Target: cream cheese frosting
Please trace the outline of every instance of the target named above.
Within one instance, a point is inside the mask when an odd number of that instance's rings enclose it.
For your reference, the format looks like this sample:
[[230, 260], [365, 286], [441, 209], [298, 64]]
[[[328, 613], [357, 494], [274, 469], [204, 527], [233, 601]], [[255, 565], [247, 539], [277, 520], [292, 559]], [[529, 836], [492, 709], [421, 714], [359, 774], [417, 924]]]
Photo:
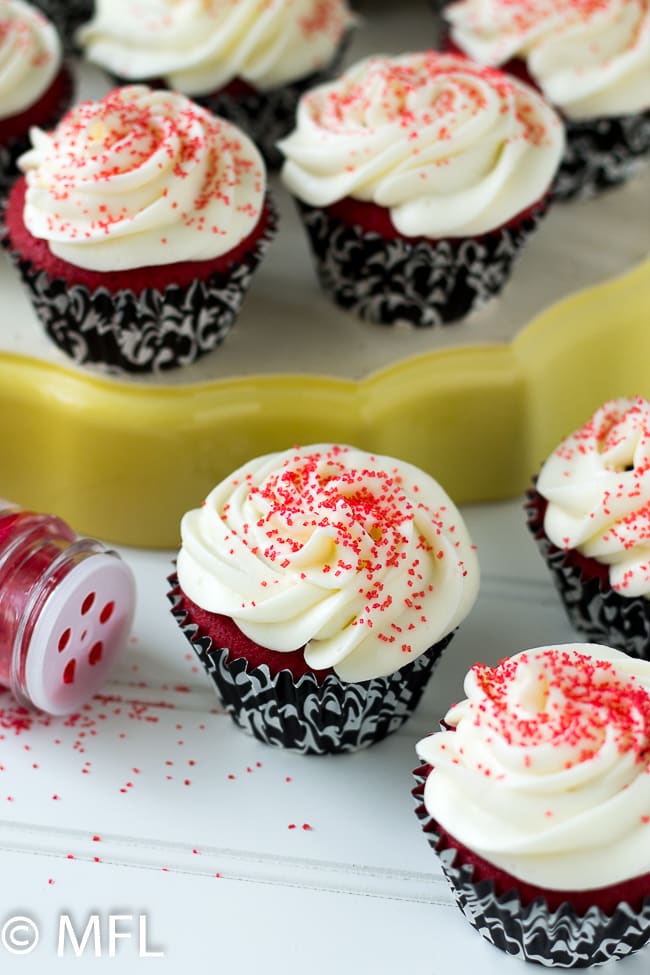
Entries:
[[549, 101], [574, 120], [637, 114], [650, 108], [650, 0], [463, 0], [445, 7], [444, 14], [451, 26], [451, 37], [458, 46], [477, 62], [496, 67], [515, 57], [525, 60], [530, 74]]
[[418, 755], [433, 768], [425, 783], [424, 800], [428, 813], [467, 848], [522, 881], [551, 890], [587, 890], [607, 886], [650, 872], [650, 664], [609, 648], [590, 644], [570, 644], [531, 649], [501, 662], [495, 669], [478, 663], [468, 673], [464, 686], [466, 699], [451, 709], [445, 719], [453, 730], [436, 733], [417, 743]]
[[609, 566], [609, 578], [612, 588], [623, 597], [650, 597], [650, 403], [640, 397], [635, 399], [623, 398], [607, 402], [595, 412], [588, 422], [570, 436], [556, 449], [543, 466], [537, 481], [537, 490], [548, 502], [544, 523], [545, 534], [559, 548], [566, 550], [574, 549]]
[[88, 59], [124, 79], [139, 80], [163, 78], [169, 87], [196, 96], [209, 94], [225, 86], [235, 78], [244, 80], [259, 90], [268, 90], [307, 76], [325, 66], [332, 60], [346, 32], [355, 20], [344, 0], [134, 0], [97, 0], [93, 19], [78, 32], [78, 39]]
[[36, 102], [49, 88], [61, 67], [62, 59], [61, 44], [55, 28], [37, 9], [19, 0], [0, 0], [0, 119], [10, 118], [24, 111]]
[[278, 144], [286, 159], [282, 172], [283, 181], [294, 195], [311, 206], [328, 206], [348, 196], [388, 208], [395, 228], [403, 235], [430, 237], [475, 235], [495, 229], [544, 196], [559, 165], [564, 146], [563, 126], [554, 111], [530, 87], [497, 71], [470, 64], [467, 59], [430, 51], [393, 57], [375, 56], [354, 64], [337, 81], [314, 88], [300, 99], [294, 131]]
[[32, 235], [46, 239], [53, 254], [77, 266], [98, 271], [112, 271], [184, 261], [208, 260], [229, 252], [255, 228], [262, 210], [266, 186], [265, 167], [259, 152], [250, 139], [230, 123], [218, 118], [180, 94], [132, 85], [112, 92], [99, 102], [86, 101], [72, 109], [52, 132], [32, 129], [32, 149], [18, 159], [27, 181], [24, 221]]
[[303, 648], [307, 665], [316, 670], [332, 667], [344, 681], [356, 682], [387, 675], [399, 670], [455, 629], [470, 610], [476, 598], [479, 579], [478, 562], [462, 517], [436, 480], [408, 463], [345, 446], [326, 444], [295, 448], [253, 459], [214, 488], [201, 508], [186, 513], [181, 522], [182, 545], [177, 562], [178, 579], [183, 592], [204, 610], [230, 616], [248, 638], [274, 651], [285, 652]]

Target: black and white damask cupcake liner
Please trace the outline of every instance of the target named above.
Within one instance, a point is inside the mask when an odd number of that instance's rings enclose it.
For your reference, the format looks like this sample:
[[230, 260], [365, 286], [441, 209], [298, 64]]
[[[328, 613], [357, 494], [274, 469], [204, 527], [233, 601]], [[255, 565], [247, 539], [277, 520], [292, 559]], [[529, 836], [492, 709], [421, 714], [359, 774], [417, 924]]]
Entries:
[[588, 199], [611, 187], [615, 187], [633, 176], [643, 164], [643, 159], [650, 154], [650, 111], [639, 114], [613, 118], [579, 121], [566, 120], [567, 141], [565, 153], [556, 177], [552, 191], [554, 200]]
[[458, 906], [472, 926], [489, 942], [506, 953], [547, 967], [566, 968], [584, 968], [627, 956], [643, 947], [650, 939], [650, 894], [644, 898], [641, 912], [634, 912], [627, 903], [621, 902], [611, 916], [594, 905], [581, 915], [567, 902], [553, 911], [541, 896], [527, 905], [521, 903], [516, 888], [499, 896], [490, 880], [473, 881], [474, 866], [460, 862], [458, 851], [452, 848], [441, 848], [442, 837], [423, 803], [424, 786], [430, 767], [425, 765], [415, 770], [416, 786], [413, 791], [416, 802], [416, 812], [429, 843], [439, 856], [442, 868]]
[[41, 9], [44, 14], [57, 28], [63, 40], [64, 49], [68, 52], [74, 52], [77, 48], [74, 37], [76, 29], [84, 23], [90, 20], [93, 14], [94, 4], [93, 0], [32, 0], [33, 4]]
[[77, 364], [95, 364], [112, 373], [154, 373], [188, 365], [217, 347], [234, 325], [252, 278], [275, 232], [276, 219], [274, 206], [267, 197], [268, 226], [240, 261], [224, 272], [215, 272], [203, 280], [196, 280], [185, 286], [170, 284], [163, 289], [147, 288], [137, 293], [127, 288], [115, 293], [102, 286], [92, 291], [80, 284], [69, 285], [60, 278], [51, 278], [46, 270], [38, 268], [7, 246], [31, 297], [34, 308], [49, 337]]
[[650, 600], [643, 597], [626, 597], [619, 594], [597, 576], [588, 576], [572, 558], [570, 552], [565, 552], [554, 545], [544, 533], [542, 507], [539, 494], [532, 489], [528, 493], [525, 507], [528, 526], [549, 569], [571, 624], [591, 642], [606, 645], [625, 652], [631, 656], [650, 661]]
[[415, 710], [435, 665], [453, 635], [449, 635], [401, 670], [388, 676], [357, 683], [344, 683], [334, 675], [329, 675], [321, 682], [308, 673], [296, 681], [289, 671], [283, 671], [272, 677], [266, 665], [249, 668], [245, 658], [229, 659], [228, 648], [213, 647], [211, 638], [200, 631], [180, 606], [181, 598], [176, 575], [168, 577], [172, 588], [169, 594], [173, 614], [205, 670], [214, 683], [216, 691], [224, 706], [239, 727], [264, 743], [279, 746], [304, 754], [325, 754], [355, 751], [370, 746], [398, 730]]
[[327, 66], [303, 79], [266, 91], [252, 91], [235, 95], [222, 91], [204, 96], [192, 96], [195, 101], [234, 124], [248, 134], [261, 151], [269, 168], [277, 169], [282, 165], [283, 157], [275, 144], [290, 132], [294, 125], [297, 105], [300, 98], [307, 90], [331, 79], [339, 71], [349, 40], [349, 34], [339, 47], [333, 59]]
[[0, 144], [0, 218], [8, 199], [10, 189], [18, 176], [17, 160], [30, 146], [29, 139], [21, 140], [16, 139]]
[[514, 261], [528, 237], [534, 232], [547, 207], [545, 199], [517, 223], [476, 238], [452, 238], [433, 241], [402, 238], [386, 239], [379, 234], [345, 222], [325, 210], [297, 202], [310, 241], [318, 278], [323, 289], [339, 306], [365, 320], [388, 325], [403, 320], [415, 326], [445, 325], [461, 319], [499, 293], [509, 279]]

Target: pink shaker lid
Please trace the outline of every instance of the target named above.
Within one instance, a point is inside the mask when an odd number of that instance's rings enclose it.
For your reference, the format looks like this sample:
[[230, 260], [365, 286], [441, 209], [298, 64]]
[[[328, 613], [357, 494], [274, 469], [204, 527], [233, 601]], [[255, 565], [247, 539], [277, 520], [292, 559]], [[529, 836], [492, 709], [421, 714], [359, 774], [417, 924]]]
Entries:
[[124, 644], [132, 623], [135, 601], [135, 582], [130, 568], [113, 553], [97, 553], [75, 565], [53, 590], [44, 603], [31, 633], [29, 649], [25, 666], [25, 689], [34, 706], [53, 715], [69, 713], [77, 709], [94, 694], [105, 680], [116, 655]]

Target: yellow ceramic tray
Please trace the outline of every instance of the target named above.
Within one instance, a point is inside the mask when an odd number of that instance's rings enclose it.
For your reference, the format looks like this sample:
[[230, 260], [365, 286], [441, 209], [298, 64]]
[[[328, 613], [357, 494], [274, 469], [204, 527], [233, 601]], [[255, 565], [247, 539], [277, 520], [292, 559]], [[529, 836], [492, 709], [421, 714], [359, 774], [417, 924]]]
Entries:
[[50, 362], [8, 353], [0, 354], [0, 410], [6, 419], [0, 463], [0, 493], [27, 506], [60, 514], [80, 531], [120, 543], [144, 547], [174, 547], [178, 540], [178, 522], [183, 511], [198, 504], [215, 483], [251, 456], [297, 443], [328, 441], [346, 442], [413, 461], [436, 476], [458, 503], [503, 499], [521, 492], [552, 447], [604, 400], [614, 396], [640, 394], [650, 398], [650, 259], [625, 275], [564, 300], [545, 311], [508, 343], [447, 348], [409, 358], [357, 381], [300, 374], [243, 377], [183, 386], [148, 386], [99, 378]]

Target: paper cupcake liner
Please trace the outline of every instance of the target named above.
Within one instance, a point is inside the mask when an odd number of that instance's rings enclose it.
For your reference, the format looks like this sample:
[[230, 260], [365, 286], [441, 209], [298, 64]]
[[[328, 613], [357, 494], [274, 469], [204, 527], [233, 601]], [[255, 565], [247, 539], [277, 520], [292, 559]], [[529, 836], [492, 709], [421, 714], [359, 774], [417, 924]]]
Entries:
[[565, 551], [555, 546], [545, 535], [543, 526], [545, 502], [536, 490], [529, 490], [525, 507], [528, 526], [550, 571], [556, 588], [561, 598], [571, 624], [591, 642], [602, 644], [621, 650], [632, 656], [650, 661], [650, 600], [643, 597], [624, 597], [612, 589], [601, 564], [572, 551]]
[[568, 968], [582, 968], [622, 958], [640, 949], [650, 940], [650, 895], [644, 898], [641, 912], [633, 911], [626, 902], [621, 902], [610, 916], [595, 905], [582, 914], [577, 913], [569, 902], [564, 904], [552, 911], [542, 897], [523, 905], [515, 888], [502, 895], [497, 894], [491, 881], [473, 882], [474, 866], [464, 862], [455, 848], [442, 848], [443, 839], [436, 822], [429, 815], [423, 802], [424, 784], [431, 766], [424, 765], [414, 771], [417, 784], [412, 793], [416, 801], [416, 812], [429, 843], [439, 856], [443, 870], [457, 904], [472, 926], [489, 942], [508, 954], [549, 967]]
[[5, 243], [29, 293], [35, 310], [46, 332], [56, 345], [78, 364], [90, 363], [103, 366], [108, 372], [153, 373], [188, 365], [217, 347], [234, 325], [253, 275], [262, 258], [275, 231], [276, 217], [272, 202], [267, 197], [268, 224], [249, 252], [225, 272], [219, 271], [202, 280], [197, 279], [186, 286], [171, 284], [162, 289], [146, 288], [138, 292], [126, 288], [115, 292], [101, 286], [91, 291], [83, 284], [68, 284], [61, 278], [51, 277], [46, 270], [35, 266]]
[[18, 158], [29, 148], [29, 139], [23, 140], [14, 140], [4, 143], [0, 143], [0, 218], [2, 217], [10, 190], [19, 173], [16, 163]]
[[286, 670], [272, 677], [266, 665], [249, 668], [245, 658], [229, 659], [229, 649], [212, 646], [212, 639], [188, 618], [186, 611], [179, 606], [181, 599], [177, 577], [173, 574], [168, 579], [173, 589], [168, 593], [173, 614], [205, 670], [214, 683], [216, 691], [224, 706], [238, 726], [264, 743], [279, 746], [305, 754], [323, 754], [354, 751], [371, 745], [398, 730], [414, 711], [437, 661], [454, 634], [449, 634], [410, 664], [391, 675], [358, 683], [344, 683], [334, 675], [327, 675], [321, 683], [310, 673], [297, 680]]
[[239, 127], [251, 137], [262, 153], [269, 168], [277, 169], [282, 165], [283, 157], [275, 144], [290, 132], [294, 125], [297, 105], [300, 98], [307, 90], [332, 78], [338, 71], [349, 41], [349, 34], [340, 45], [333, 59], [327, 66], [303, 79], [266, 91], [252, 90], [234, 94], [225, 90], [206, 95], [192, 96], [196, 102]]
[[476, 238], [452, 238], [436, 240], [395, 238], [388, 239], [373, 231], [368, 231], [355, 224], [347, 223], [323, 209], [309, 206], [299, 201], [298, 206], [309, 237], [318, 276], [322, 288], [338, 305], [364, 319], [379, 324], [391, 324], [404, 320], [415, 326], [443, 325], [459, 320], [499, 293], [509, 279], [514, 261], [527, 238], [533, 233], [548, 206], [545, 199], [517, 222]]
[[31, 0], [34, 6], [38, 7], [57, 28], [61, 36], [65, 50], [70, 53], [78, 49], [73, 38], [77, 28], [91, 19], [94, 7], [94, 0]]
[[643, 157], [650, 153], [650, 110], [636, 115], [580, 121], [565, 120], [567, 135], [566, 150], [553, 186], [553, 199], [562, 201], [591, 198], [606, 189], [618, 185], [633, 176], [643, 163]]

